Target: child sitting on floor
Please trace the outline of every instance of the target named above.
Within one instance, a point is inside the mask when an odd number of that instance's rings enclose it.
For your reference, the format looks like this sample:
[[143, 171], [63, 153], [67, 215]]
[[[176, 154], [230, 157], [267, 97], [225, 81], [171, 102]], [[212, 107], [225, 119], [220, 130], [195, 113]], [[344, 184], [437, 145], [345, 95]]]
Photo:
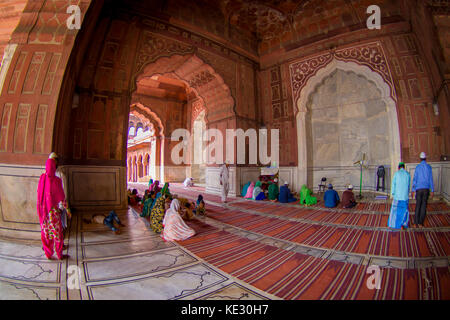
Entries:
[[196, 206], [194, 210], [194, 213], [197, 215], [201, 215], [206, 216], [205, 203], [203, 200], [203, 196], [201, 195], [199, 195], [197, 200], [196, 202]]

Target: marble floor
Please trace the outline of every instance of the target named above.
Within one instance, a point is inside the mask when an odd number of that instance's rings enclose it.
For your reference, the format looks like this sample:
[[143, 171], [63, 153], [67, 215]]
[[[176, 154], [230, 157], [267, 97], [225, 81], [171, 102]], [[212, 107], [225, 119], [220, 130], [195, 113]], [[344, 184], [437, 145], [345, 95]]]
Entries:
[[75, 214], [64, 239], [69, 257], [61, 261], [55, 260], [47, 260], [40, 246], [0, 241], [0, 299], [43, 300], [100, 300], [109, 299], [113, 300], [136, 299], [160, 300], [183, 299], [189, 300], [200, 299], [222, 299], [233, 300], [250, 299], [254, 300], [279, 299], [239, 280], [205, 262], [176, 243], [165, 242], [148, 228], [145, 221], [130, 210], [126, 212], [120, 212], [119, 217], [125, 225], [118, 236], [102, 225], [87, 224]]
[[[117, 212], [125, 227], [121, 228], [121, 233], [117, 235], [102, 225], [86, 223], [83, 218], [89, 218], [93, 213], [87, 212], [74, 215], [65, 234], [65, 239], [67, 258], [61, 261], [55, 260], [47, 260], [39, 244], [20, 244], [0, 240], [0, 300], [18, 299], [35, 300], [215, 300], [278, 300], [282, 298], [259, 289], [237, 278], [199, 257], [185, 247], [175, 242], [164, 242], [160, 236], [151, 231], [147, 220], [139, 216], [136, 210], [131, 207], [128, 211]], [[353, 253], [302, 244], [252, 231], [209, 217], [197, 217], [203, 223], [229, 234], [274, 247], [290, 255], [298, 253], [308, 257], [321, 258], [331, 261], [343, 261], [349, 265], [365, 265], [376, 264], [382, 267], [398, 269], [423, 269], [428, 267], [449, 268], [449, 256], [437, 256], [411, 259]], [[222, 210], [238, 210], [243, 213], [255, 213], [255, 211], [239, 208], [238, 203], [245, 200], [234, 198]], [[220, 206], [211, 195], [207, 205]], [[273, 212], [257, 213], [262, 217], [273, 217]], [[178, 192], [182, 194], [186, 191], [178, 185]], [[297, 221], [290, 218], [285, 221]], [[446, 233], [449, 227], [443, 227]]]

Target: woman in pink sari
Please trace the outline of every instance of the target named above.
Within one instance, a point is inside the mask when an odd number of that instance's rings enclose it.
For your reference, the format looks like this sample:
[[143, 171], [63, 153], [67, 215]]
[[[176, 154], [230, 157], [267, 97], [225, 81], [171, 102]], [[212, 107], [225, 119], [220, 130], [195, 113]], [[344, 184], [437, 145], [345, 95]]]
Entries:
[[57, 165], [55, 159], [49, 158], [46, 162], [46, 172], [41, 175], [38, 186], [37, 195], [37, 210], [39, 217], [41, 229], [41, 238], [45, 255], [49, 260], [53, 256], [54, 248], [55, 247], [56, 254], [59, 260], [63, 259], [63, 248], [64, 242], [62, 225], [61, 220], [61, 212], [64, 208], [65, 200], [65, 196], [61, 179], [55, 175]]
[[180, 209], [180, 203], [178, 199], [174, 199], [171, 204], [164, 217], [163, 224], [164, 229], [161, 233], [163, 240], [168, 241], [182, 241], [187, 239], [195, 235], [195, 231], [193, 229], [186, 225], [179, 213]]

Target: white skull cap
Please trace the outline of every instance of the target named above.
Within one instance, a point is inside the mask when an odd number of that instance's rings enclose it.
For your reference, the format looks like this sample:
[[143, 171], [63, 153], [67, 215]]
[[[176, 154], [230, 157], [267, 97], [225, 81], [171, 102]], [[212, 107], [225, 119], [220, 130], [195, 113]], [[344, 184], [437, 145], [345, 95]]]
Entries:
[[421, 152], [420, 155], [420, 159], [426, 159], [426, 153], [425, 152]]

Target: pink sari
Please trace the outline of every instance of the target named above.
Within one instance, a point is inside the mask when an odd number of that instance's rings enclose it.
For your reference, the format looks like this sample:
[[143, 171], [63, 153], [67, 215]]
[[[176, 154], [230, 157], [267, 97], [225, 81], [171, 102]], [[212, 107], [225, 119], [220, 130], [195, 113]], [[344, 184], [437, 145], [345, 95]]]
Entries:
[[251, 183], [247, 190], [246, 196], [243, 198], [248, 199], [252, 199], [253, 197], [253, 192], [255, 185], [254, 181], [253, 183], [252, 181]]
[[55, 245], [58, 259], [62, 259], [62, 251], [64, 243], [61, 220], [61, 212], [59, 208], [59, 202], [65, 202], [65, 195], [64, 193], [61, 179], [55, 176], [56, 168], [56, 162], [52, 159], [47, 159], [46, 164], [46, 172], [41, 175], [38, 186], [37, 195], [37, 210], [39, 217], [41, 229], [41, 239], [43, 244], [43, 248], [48, 259], [52, 257]]

